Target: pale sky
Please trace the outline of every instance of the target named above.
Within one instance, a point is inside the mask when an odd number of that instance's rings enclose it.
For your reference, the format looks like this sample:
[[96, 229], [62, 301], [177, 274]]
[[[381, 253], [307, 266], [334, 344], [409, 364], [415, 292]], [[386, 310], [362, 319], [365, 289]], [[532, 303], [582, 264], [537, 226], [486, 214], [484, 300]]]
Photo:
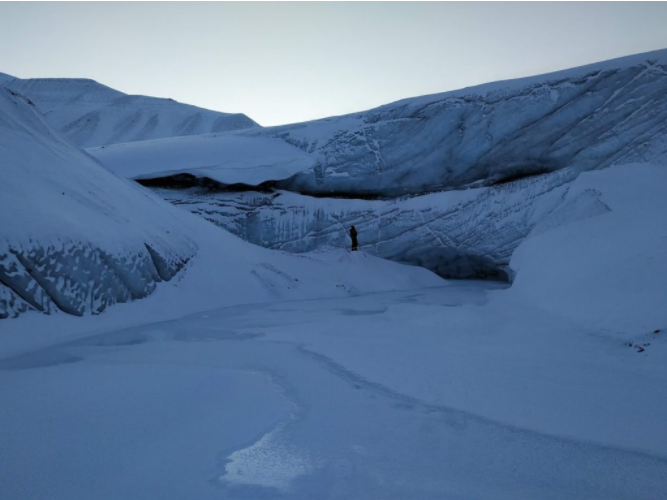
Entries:
[[363, 110], [407, 97], [445, 91], [487, 82], [542, 73], [646, 51], [667, 48], [667, 3], [497, 3], [0, 3], [0, 71], [19, 77], [88, 77], [127, 93], [173, 98], [179, 101], [225, 112], [243, 112], [264, 126], [289, 123]]

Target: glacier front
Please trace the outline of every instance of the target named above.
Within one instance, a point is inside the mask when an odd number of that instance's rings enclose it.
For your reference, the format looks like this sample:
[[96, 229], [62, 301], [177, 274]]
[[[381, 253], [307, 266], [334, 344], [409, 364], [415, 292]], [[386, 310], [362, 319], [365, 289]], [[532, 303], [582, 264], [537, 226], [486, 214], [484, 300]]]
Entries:
[[[545, 75], [485, 85], [442, 94], [408, 99], [360, 113], [286, 126], [123, 144], [87, 150], [111, 170], [157, 189], [158, 194], [255, 244], [301, 253], [325, 246], [349, 247], [348, 231], [353, 224], [359, 231], [361, 250], [378, 256], [425, 267], [445, 277], [512, 279], [509, 263], [514, 250], [539, 222], [562, 206], [572, 183], [583, 172], [623, 164], [666, 163], [667, 153], [667, 50], [618, 59]], [[592, 190], [567, 203], [583, 217], [606, 210], [598, 192]]]

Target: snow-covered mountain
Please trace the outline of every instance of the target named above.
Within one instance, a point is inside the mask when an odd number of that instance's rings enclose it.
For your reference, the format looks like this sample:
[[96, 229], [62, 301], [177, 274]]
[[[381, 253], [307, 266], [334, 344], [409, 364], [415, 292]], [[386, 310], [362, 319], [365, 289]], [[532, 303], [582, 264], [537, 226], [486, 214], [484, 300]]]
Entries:
[[24, 95], [34, 102], [52, 126], [60, 130], [74, 143], [80, 147], [88, 147], [160, 138], [220, 132], [256, 127], [256, 123], [243, 114], [222, 113], [180, 103], [173, 100], [137, 95], [128, 95], [89, 79], [57, 78], [15, 79], [7, 75], [6, 80], [0, 75], [0, 84]]
[[[158, 283], [172, 280], [178, 274], [178, 281], [162, 293], [152, 307], [183, 313], [242, 302], [257, 302], [284, 297], [300, 298], [344, 295], [441, 283], [437, 277], [422, 269], [410, 268], [364, 255], [352, 256], [336, 251], [300, 256], [267, 250], [243, 241], [201, 219], [170, 205], [138, 184], [117, 177], [50, 127], [31, 102], [14, 91], [0, 88], [0, 284], [0, 319], [33, 310], [49, 313], [61, 311], [73, 315], [97, 314], [111, 305], [145, 297], [156, 291]], [[180, 272], [187, 264], [187, 273]]]

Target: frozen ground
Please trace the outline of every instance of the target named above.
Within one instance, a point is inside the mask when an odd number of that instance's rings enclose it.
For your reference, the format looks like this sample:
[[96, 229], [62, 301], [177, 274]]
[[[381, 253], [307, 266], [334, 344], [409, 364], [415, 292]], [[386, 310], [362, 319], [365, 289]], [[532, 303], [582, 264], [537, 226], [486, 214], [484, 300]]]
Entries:
[[[603, 335], [536, 307], [506, 305], [503, 286], [479, 282], [452, 282], [448, 286], [335, 299], [281, 302], [225, 308], [173, 320], [99, 334], [31, 350], [0, 360], [0, 400], [13, 402], [0, 406], [0, 483], [7, 498], [38, 499], [328, 498], [661, 499], [667, 487], [667, 435], [664, 424], [667, 396], [667, 336], [652, 333], [651, 346], [641, 353], [614, 337]], [[105, 320], [100, 318], [68, 318], [88, 322]]]

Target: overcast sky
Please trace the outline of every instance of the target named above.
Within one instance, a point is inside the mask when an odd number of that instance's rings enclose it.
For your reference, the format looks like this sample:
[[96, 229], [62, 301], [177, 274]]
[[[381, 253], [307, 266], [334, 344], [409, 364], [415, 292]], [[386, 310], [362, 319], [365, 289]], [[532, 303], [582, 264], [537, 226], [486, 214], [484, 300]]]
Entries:
[[19, 77], [88, 77], [125, 92], [165, 97], [219, 111], [243, 112], [263, 125], [288, 123], [363, 110], [406, 97], [434, 93], [497, 80], [532, 75], [645, 51], [667, 48], [667, 3], [495, 3], [56, 3], [0, 3], [0, 71]]

